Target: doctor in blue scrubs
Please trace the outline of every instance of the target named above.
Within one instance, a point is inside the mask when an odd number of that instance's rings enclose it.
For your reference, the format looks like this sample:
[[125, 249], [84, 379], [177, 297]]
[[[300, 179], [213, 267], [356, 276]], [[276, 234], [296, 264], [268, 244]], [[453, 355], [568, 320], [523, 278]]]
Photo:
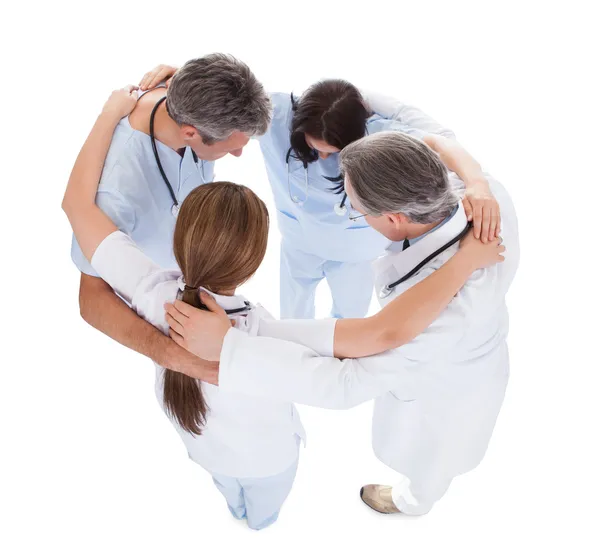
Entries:
[[[318, 284], [325, 279], [330, 289], [333, 302], [331, 316], [339, 318], [364, 317], [368, 311], [373, 291], [372, 261], [384, 253], [390, 241], [370, 227], [362, 217], [354, 211], [344, 192], [339, 169], [338, 154], [344, 147], [368, 134], [384, 131], [399, 131], [423, 140], [438, 153], [455, 165], [456, 171], [471, 193], [471, 201], [466, 200], [465, 207], [468, 216], [473, 204], [486, 223], [480, 237], [495, 237], [499, 213], [498, 208], [480, 169], [473, 171], [471, 162], [463, 165], [460, 160], [464, 151], [454, 139], [454, 134], [418, 109], [382, 95], [362, 92], [348, 82], [341, 80], [323, 80], [313, 85], [300, 96], [284, 93], [270, 93], [273, 109], [271, 124], [267, 132], [258, 138], [274, 197], [281, 240], [280, 289], [280, 318], [313, 318], [315, 314], [315, 294]], [[174, 67], [161, 65], [144, 76], [140, 86], [143, 90], [149, 88], [176, 72]]]

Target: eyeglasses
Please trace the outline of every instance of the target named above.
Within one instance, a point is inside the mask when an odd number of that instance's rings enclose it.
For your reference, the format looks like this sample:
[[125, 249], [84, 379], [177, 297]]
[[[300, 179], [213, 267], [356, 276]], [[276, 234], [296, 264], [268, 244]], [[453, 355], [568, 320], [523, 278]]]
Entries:
[[[355, 222], [360, 219], [365, 217], [369, 215], [369, 213], [364, 213], [366, 214], [362, 214], [350, 216], [348, 217], [350, 221]], [[348, 204], [351, 210], [357, 212], [352, 206], [352, 205], [348, 199]]]
[[361, 218], [368, 216], [369, 213], [365, 213], [367, 214], [363, 214], [355, 216], [349, 216], [349, 220], [353, 221], [354, 222]]

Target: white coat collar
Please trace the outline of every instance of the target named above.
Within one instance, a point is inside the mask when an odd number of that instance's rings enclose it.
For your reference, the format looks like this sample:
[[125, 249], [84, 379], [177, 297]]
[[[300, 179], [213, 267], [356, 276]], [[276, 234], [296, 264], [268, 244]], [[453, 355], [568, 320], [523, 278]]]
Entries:
[[[236, 309], [243, 308], [248, 305], [248, 301], [241, 295], [234, 294], [233, 296], [220, 295], [203, 288], [201, 289], [214, 297], [218, 305], [226, 310]], [[177, 281], [179, 290], [183, 291], [185, 286], [185, 282], [183, 276], [180, 276]]]
[[[376, 278], [376, 288], [378, 296], [384, 287], [400, 279], [426, 258], [456, 237], [464, 230], [467, 224], [467, 218], [462, 203], [459, 203], [458, 210], [447, 222], [422, 238], [405, 250], [398, 252], [391, 252], [375, 261], [373, 266]], [[394, 295], [394, 291], [386, 297], [380, 298], [380, 302]]]

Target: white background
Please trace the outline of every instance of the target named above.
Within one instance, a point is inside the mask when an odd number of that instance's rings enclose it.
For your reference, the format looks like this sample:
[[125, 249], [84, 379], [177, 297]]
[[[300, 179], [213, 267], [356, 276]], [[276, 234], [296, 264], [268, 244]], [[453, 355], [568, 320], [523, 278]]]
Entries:
[[[388, 542], [410, 546], [432, 545], [491, 546], [563, 543], [598, 546], [599, 449], [598, 264], [597, 256], [599, 195], [598, 154], [598, 29], [591, 2], [521, 2], [209, 2], [33, 2], [4, 6], [0, 34], [4, 83], [2, 87], [2, 331], [0, 513], [0, 545], [120, 546], [191, 545], [382, 545]], [[520, 216], [523, 262], [510, 294], [512, 375], [507, 397], [486, 458], [477, 470], [455, 481], [445, 498], [424, 518], [377, 515], [361, 503], [357, 493], [364, 482], [392, 482], [394, 474], [375, 459], [370, 448], [370, 403], [345, 413], [301, 408], [309, 438], [293, 491], [276, 526], [256, 534], [232, 519], [207, 473], [187, 459], [184, 447], [155, 402], [151, 362], [121, 347], [85, 324], [78, 315], [78, 273], [69, 258], [70, 230], [59, 204], [75, 156], [110, 90], [139, 80], [144, 72], [160, 62], [177, 64], [212, 51], [231, 52], [249, 64], [268, 89], [299, 92], [321, 77], [344, 77], [359, 86], [386, 92], [419, 107], [455, 131], [460, 141], [510, 190]], [[271, 205], [271, 196], [256, 141], [250, 144], [241, 159], [227, 158], [217, 163], [217, 178], [248, 184]], [[244, 293], [278, 312], [278, 234], [274, 225], [267, 260]], [[318, 315], [329, 312], [326, 290], [319, 293]]]

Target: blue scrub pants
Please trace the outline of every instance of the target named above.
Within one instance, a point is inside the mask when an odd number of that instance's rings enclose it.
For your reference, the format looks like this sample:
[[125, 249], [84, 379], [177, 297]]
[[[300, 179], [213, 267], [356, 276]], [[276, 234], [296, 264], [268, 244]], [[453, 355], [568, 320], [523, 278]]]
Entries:
[[373, 293], [374, 277], [370, 260], [358, 263], [329, 261], [293, 248], [282, 242], [280, 257], [280, 318], [312, 319], [315, 315], [315, 292], [318, 284], [325, 278], [329, 286], [333, 301], [331, 316], [338, 318], [362, 318], [367, 314]]
[[246, 518], [249, 528], [256, 530], [260, 530], [274, 523], [277, 519], [282, 506], [290, 492], [295, 478], [298, 463], [297, 459], [294, 464], [284, 472], [274, 476], [262, 478], [236, 478], [219, 475], [213, 475], [213, 481], [224, 496], [227, 502], [230, 511], [235, 518], [240, 519]]

